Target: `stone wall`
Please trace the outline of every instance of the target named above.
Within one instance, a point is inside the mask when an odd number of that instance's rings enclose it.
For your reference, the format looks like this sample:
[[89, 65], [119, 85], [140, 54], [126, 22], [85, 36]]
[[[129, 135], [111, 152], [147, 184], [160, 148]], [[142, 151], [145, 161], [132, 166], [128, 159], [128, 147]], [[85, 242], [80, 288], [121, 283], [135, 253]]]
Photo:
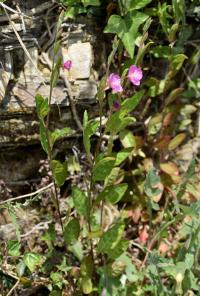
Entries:
[[[33, 7], [21, 1], [19, 5], [22, 13], [26, 15], [22, 19], [19, 15], [11, 14], [10, 16], [13, 21], [13, 25], [9, 23], [5, 15], [0, 15], [0, 37], [1, 41], [0, 46], [0, 178], [9, 184], [15, 184], [19, 183], [23, 180], [33, 179], [38, 168], [40, 159], [45, 157], [40, 147], [38, 128], [38, 122], [35, 110], [35, 102], [34, 98], [36, 93], [40, 93], [44, 96], [48, 96], [49, 92], [49, 86], [50, 70], [52, 59], [52, 53], [55, 36], [56, 19], [58, 14], [57, 7], [54, 7], [51, 1], [38, 1], [38, 5]], [[70, 84], [71, 96], [78, 116], [82, 122], [82, 113], [85, 108], [90, 109], [95, 115], [95, 99], [97, 88], [98, 80], [102, 70], [104, 45], [101, 41], [101, 31], [97, 26], [97, 22], [93, 19], [81, 17], [74, 21], [70, 20], [65, 20], [62, 26], [62, 47], [59, 53], [64, 60], [71, 59], [73, 67], [69, 72], [65, 71], [66, 77]], [[52, 105], [52, 128], [56, 126], [60, 127], [69, 126], [75, 131], [74, 135], [63, 141], [63, 149], [70, 149], [73, 145], [77, 144], [78, 138], [81, 134], [79, 130], [71, 108], [71, 103], [65, 83], [61, 77], [53, 92]], [[21, 45], [19, 39], [24, 43], [25, 51]], [[21, 37], [17, 38], [14, 28]], [[25, 54], [27, 49], [29, 57]], [[98, 59], [94, 58], [98, 55]]]

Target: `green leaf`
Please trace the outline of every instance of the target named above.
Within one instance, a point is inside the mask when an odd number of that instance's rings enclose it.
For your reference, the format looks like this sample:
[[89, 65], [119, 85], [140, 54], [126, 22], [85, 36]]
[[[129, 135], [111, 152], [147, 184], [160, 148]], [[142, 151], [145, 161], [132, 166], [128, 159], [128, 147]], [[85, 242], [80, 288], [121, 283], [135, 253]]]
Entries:
[[73, 7], [69, 7], [66, 12], [65, 14], [66, 18], [74, 19], [78, 14], [82, 14], [87, 12], [86, 8], [85, 7], [77, 6], [71, 6]]
[[112, 249], [109, 251], [108, 252], [108, 257], [111, 259], [115, 259], [119, 257], [121, 255], [127, 250], [129, 245], [129, 241], [125, 239], [121, 239], [117, 245]]
[[100, 6], [101, 5], [100, 0], [81, 0], [82, 4], [83, 2], [84, 7], [91, 6]]
[[40, 119], [40, 129], [39, 127], [40, 133], [40, 141], [43, 149], [48, 155], [48, 141], [46, 135], [46, 129], [43, 119]]
[[107, 176], [109, 175], [111, 171], [114, 166], [115, 162], [115, 158], [111, 157], [108, 157], [104, 158], [95, 164], [92, 173], [92, 177], [93, 181], [104, 181]]
[[148, 197], [153, 197], [159, 195], [162, 191], [157, 186], [160, 182], [160, 178], [156, 173], [155, 169], [151, 169], [148, 173], [146, 177], [146, 178], [144, 186], [144, 190]]
[[78, 214], [82, 216], [87, 220], [89, 215], [89, 200], [87, 196], [77, 187], [73, 187], [72, 192], [72, 196], [75, 208]]
[[[86, 121], [87, 119], [85, 116], [84, 123], [85, 121], [84, 125], [86, 125], [83, 130], [83, 141], [85, 149], [87, 154], [90, 154], [91, 145], [90, 141], [90, 137], [94, 134], [95, 134], [96, 131], [98, 127], [99, 123], [100, 122], [91, 120], [89, 122]], [[85, 123], [87, 122], [87, 124]]]
[[125, 112], [126, 114], [133, 111], [140, 102], [142, 97], [144, 94], [144, 90], [137, 92], [136, 94], [131, 97], [126, 99], [126, 101], [125, 99], [121, 105], [120, 112], [120, 113]]
[[67, 162], [66, 164], [66, 162], [62, 163], [60, 161], [56, 160], [52, 160], [51, 164], [51, 168], [52, 170], [53, 176], [58, 187], [61, 187], [64, 183], [68, 174]]
[[58, 140], [66, 136], [67, 134], [68, 136], [71, 132], [71, 129], [66, 127], [67, 128], [60, 129], [56, 129], [52, 132], [49, 132], [50, 138], [51, 148], [53, 148], [54, 143]]
[[134, 54], [134, 50], [136, 38], [138, 37], [138, 32], [139, 26], [147, 20], [148, 16], [148, 15], [145, 14], [140, 12], [135, 11], [131, 12], [130, 12], [123, 18], [118, 15], [113, 15], [109, 18], [108, 23], [105, 29], [104, 30], [105, 33], [113, 33], [118, 35], [118, 36], [122, 41], [131, 58], [133, 58]]
[[22, 277], [24, 274], [26, 266], [23, 260], [19, 260], [21, 261], [16, 265], [16, 270], [19, 277]]
[[8, 254], [12, 256], [20, 256], [20, 249], [21, 245], [19, 241], [11, 240], [9, 240], [8, 243]]
[[136, 147], [136, 143], [135, 138], [132, 132], [128, 130], [123, 130], [122, 133], [121, 131], [119, 136], [122, 143], [124, 147], [128, 149], [132, 148], [132, 149]]
[[81, 275], [85, 277], [85, 276], [92, 277], [94, 267], [93, 265], [93, 261], [91, 256], [86, 256], [88, 257], [84, 257], [81, 263], [81, 269], [80, 267]]
[[98, 253], [104, 253], [109, 254], [117, 245], [120, 241], [123, 235], [124, 231], [124, 227], [125, 227], [123, 223], [117, 223], [104, 233], [101, 238], [98, 244], [97, 251], [98, 249]]
[[84, 111], [83, 122], [83, 129], [85, 129], [89, 120], [88, 114], [87, 110]]
[[[116, 154], [116, 157], [115, 166], [119, 166], [124, 160], [130, 156], [132, 151], [133, 151], [133, 149], [130, 145], [129, 148], [122, 149], [121, 151]], [[135, 144], [135, 141], [134, 142]]]
[[56, 86], [58, 78], [59, 78], [60, 70], [62, 64], [62, 60], [60, 57], [57, 61], [52, 73], [51, 77], [51, 81], [50, 82], [53, 88]]
[[36, 94], [35, 98], [36, 104], [36, 108], [38, 116], [40, 119], [44, 119], [48, 114], [50, 110], [48, 104], [48, 98], [42, 98], [44, 97], [39, 94]]
[[131, 117], [125, 117], [126, 114], [124, 110], [122, 111], [124, 112], [120, 112], [120, 111], [114, 113], [108, 121], [106, 127], [106, 132], [108, 132], [116, 134], [122, 130], [127, 126], [132, 123], [135, 122], [135, 118]]
[[125, 193], [128, 187], [128, 185], [124, 183], [121, 184], [108, 186], [98, 195], [96, 202], [98, 202], [98, 203], [103, 199], [110, 203], [114, 204], [121, 200], [121, 199]]
[[81, 284], [83, 293], [87, 295], [91, 293], [93, 290], [93, 286], [91, 278], [87, 277], [83, 277], [81, 280]]
[[172, 78], [172, 74], [174, 77], [176, 74], [181, 68], [185, 60], [189, 58], [186, 55], [182, 54], [178, 54], [173, 56], [172, 57], [171, 62], [170, 69], [172, 73], [171, 76]]
[[60, 289], [62, 289], [63, 283], [63, 281], [62, 274], [58, 272], [51, 272], [50, 277], [53, 282], [53, 284], [59, 288]]
[[64, 239], [66, 243], [71, 244], [75, 243], [78, 239], [80, 232], [80, 227], [79, 220], [77, 218], [73, 218], [75, 219], [70, 220], [64, 228]]
[[43, 257], [40, 255], [36, 253], [30, 252], [31, 253], [27, 253], [23, 256], [23, 260], [24, 262], [31, 272], [34, 272], [36, 268], [37, 267], [41, 265], [43, 261]]
[[126, 1], [128, 0], [123, 0], [123, 2], [125, 6], [127, 11], [136, 10], [140, 9], [148, 5], [152, 0], [130, 0]]
[[83, 249], [82, 245], [80, 241], [77, 241], [75, 244], [71, 245], [68, 246], [69, 251], [71, 251], [74, 255], [75, 256], [77, 257], [79, 261], [82, 261], [84, 255], [83, 254]]
[[166, 2], [162, 4], [159, 1], [158, 6], [158, 15], [160, 23], [162, 27], [163, 31], [166, 34], [167, 38], [171, 27], [171, 26], [169, 22], [169, 20], [171, 17], [168, 12], [168, 8], [170, 7]]
[[181, 133], [179, 134], [173, 138], [170, 142], [168, 146], [168, 148], [170, 151], [175, 149], [185, 140], [186, 136], [186, 135], [185, 133]]
[[46, 241], [47, 245], [48, 245], [49, 249], [53, 249], [53, 246], [56, 239], [56, 235], [55, 226], [54, 224], [49, 224], [48, 229], [45, 233], [41, 238], [41, 240], [42, 240]]
[[155, 58], [169, 58], [171, 49], [169, 46], [157, 45], [159, 46], [157, 46], [152, 49], [151, 49], [150, 53], [154, 55]]

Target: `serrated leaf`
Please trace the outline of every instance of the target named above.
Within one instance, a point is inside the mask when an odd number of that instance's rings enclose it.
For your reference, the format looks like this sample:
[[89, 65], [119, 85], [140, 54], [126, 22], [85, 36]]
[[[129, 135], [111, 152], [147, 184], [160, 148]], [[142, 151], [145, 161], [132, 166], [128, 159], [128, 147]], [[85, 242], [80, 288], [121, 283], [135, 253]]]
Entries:
[[19, 241], [9, 240], [8, 243], [8, 254], [12, 256], [20, 256], [20, 249], [21, 245]]
[[48, 98], [42, 98], [44, 97], [39, 94], [36, 94], [35, 98], [36, 104], [36, 108], [38, 116], [40, 119], [44, 119], [48, 114], [49, 113]]
[[24, 262], [31, 272], [34, 272], [36, 268], [37, 267], [41, 265], [43, 261], [43, 257], [40, 255], [36, 253], [30, 252], [31, 253], [26, 253], [23, 258], [23, 260]]
[[131, 12], [130, 12], [123, 18], [118, 15], [112, 15], [109, 19], [106, 27], [104, 30], [105, 33], [113, 33], [118, 35], [118, 36], [122, 41], [131, 58], [133, 58], [134, 54], [134, 52], [135, 42], [138, 35], [138, 31], [139, 27], [148, 17], [149, 16], [145, 14], [140, 12], [135, 11]]
[[110, 173], [114, 166], [115, 162], [115, 158], [111, 157], [107, 157], [105, 158], [104, 158], [95, 164], [92, 173], [92, 177], [93, 181], [104, 181], [105, 179]]
[[168, 146], [168, 148], [170, 151], [175, 149], [185, 140], [186, 136], [186, 135], [185, 133], [181, 133], [179, 134], [173, 138], [170, 142]]
[[124, 183], [121, 184], [108, 186], [98, 195], [96, 202], [98, 203], [103, 199], [110, 203], [114, 204], [121, 200], [121, 199], [125, 193], [128, 187], [128, 185]]
[[75, 219], [70, 220], [64, 228], [64, 239], [67, 244], [71, 244], [75, 243], [78, 239], [80, 232], [80, 227], [79, 220], [77, 218], [73, 218]]
[[56, 160], [52, 160], [51, 165], [52, 172], [56, 183], [59, 186], [57, 187], [61, 187], [64, 183], [68, 174], [67, 162], [66, 164], [66, 162], [62, 163], [60, 161]]
[[73, 187], [72, 192], [72, 196], [75, 208], [78, 214], [82, 216], [87, 220], [89, 215], [89, 200], [87, 196], [77, 187]]

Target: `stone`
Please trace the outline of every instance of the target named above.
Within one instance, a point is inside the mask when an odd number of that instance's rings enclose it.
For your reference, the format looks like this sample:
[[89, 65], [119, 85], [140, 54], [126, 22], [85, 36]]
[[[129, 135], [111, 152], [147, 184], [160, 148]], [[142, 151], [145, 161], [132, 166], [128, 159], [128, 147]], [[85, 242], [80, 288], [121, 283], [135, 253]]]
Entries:
[[82, 43], [84, 42], [79, 42], [81, 43], [76, 43], [69, 46], [68, 51], [68, 55], [70, 60], [72, 60], [72, 67], [70, 71], [69, 72], [69, 76], [70, 74], [72, 80], [83, 79], [89, 79], [89, 78], [91, 74], [91, 70], [93, 63], [93, 58], [92, 47], [90, 43], [88, 42]]

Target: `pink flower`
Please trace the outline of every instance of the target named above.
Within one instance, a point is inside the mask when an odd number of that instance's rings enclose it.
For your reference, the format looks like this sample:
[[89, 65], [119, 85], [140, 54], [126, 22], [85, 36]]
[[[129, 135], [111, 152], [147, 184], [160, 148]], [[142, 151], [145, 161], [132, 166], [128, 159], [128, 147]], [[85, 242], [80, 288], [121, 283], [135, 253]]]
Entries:
[[64, 62], [63, 67], [64, 69], [69, 70], [71, 69], [72, 65], [72, 61], [70, 60], [68, 60]]
[[139, 86], [140, 84], [140, 82], [143, 76], [142, 70], [135, 65], [132, 65], [129, 69], [128, 73], [128, 77], [129, 79], [133, 84], [134, 85]]
[[120, 76], [117, 74], [112, 73], [112, 74], [109, 75], [108, 80], [108, 86], [112, 89], [113, 93], [115, 93], [122, 92], [123, 90], [122, 86], [121, 85]]

